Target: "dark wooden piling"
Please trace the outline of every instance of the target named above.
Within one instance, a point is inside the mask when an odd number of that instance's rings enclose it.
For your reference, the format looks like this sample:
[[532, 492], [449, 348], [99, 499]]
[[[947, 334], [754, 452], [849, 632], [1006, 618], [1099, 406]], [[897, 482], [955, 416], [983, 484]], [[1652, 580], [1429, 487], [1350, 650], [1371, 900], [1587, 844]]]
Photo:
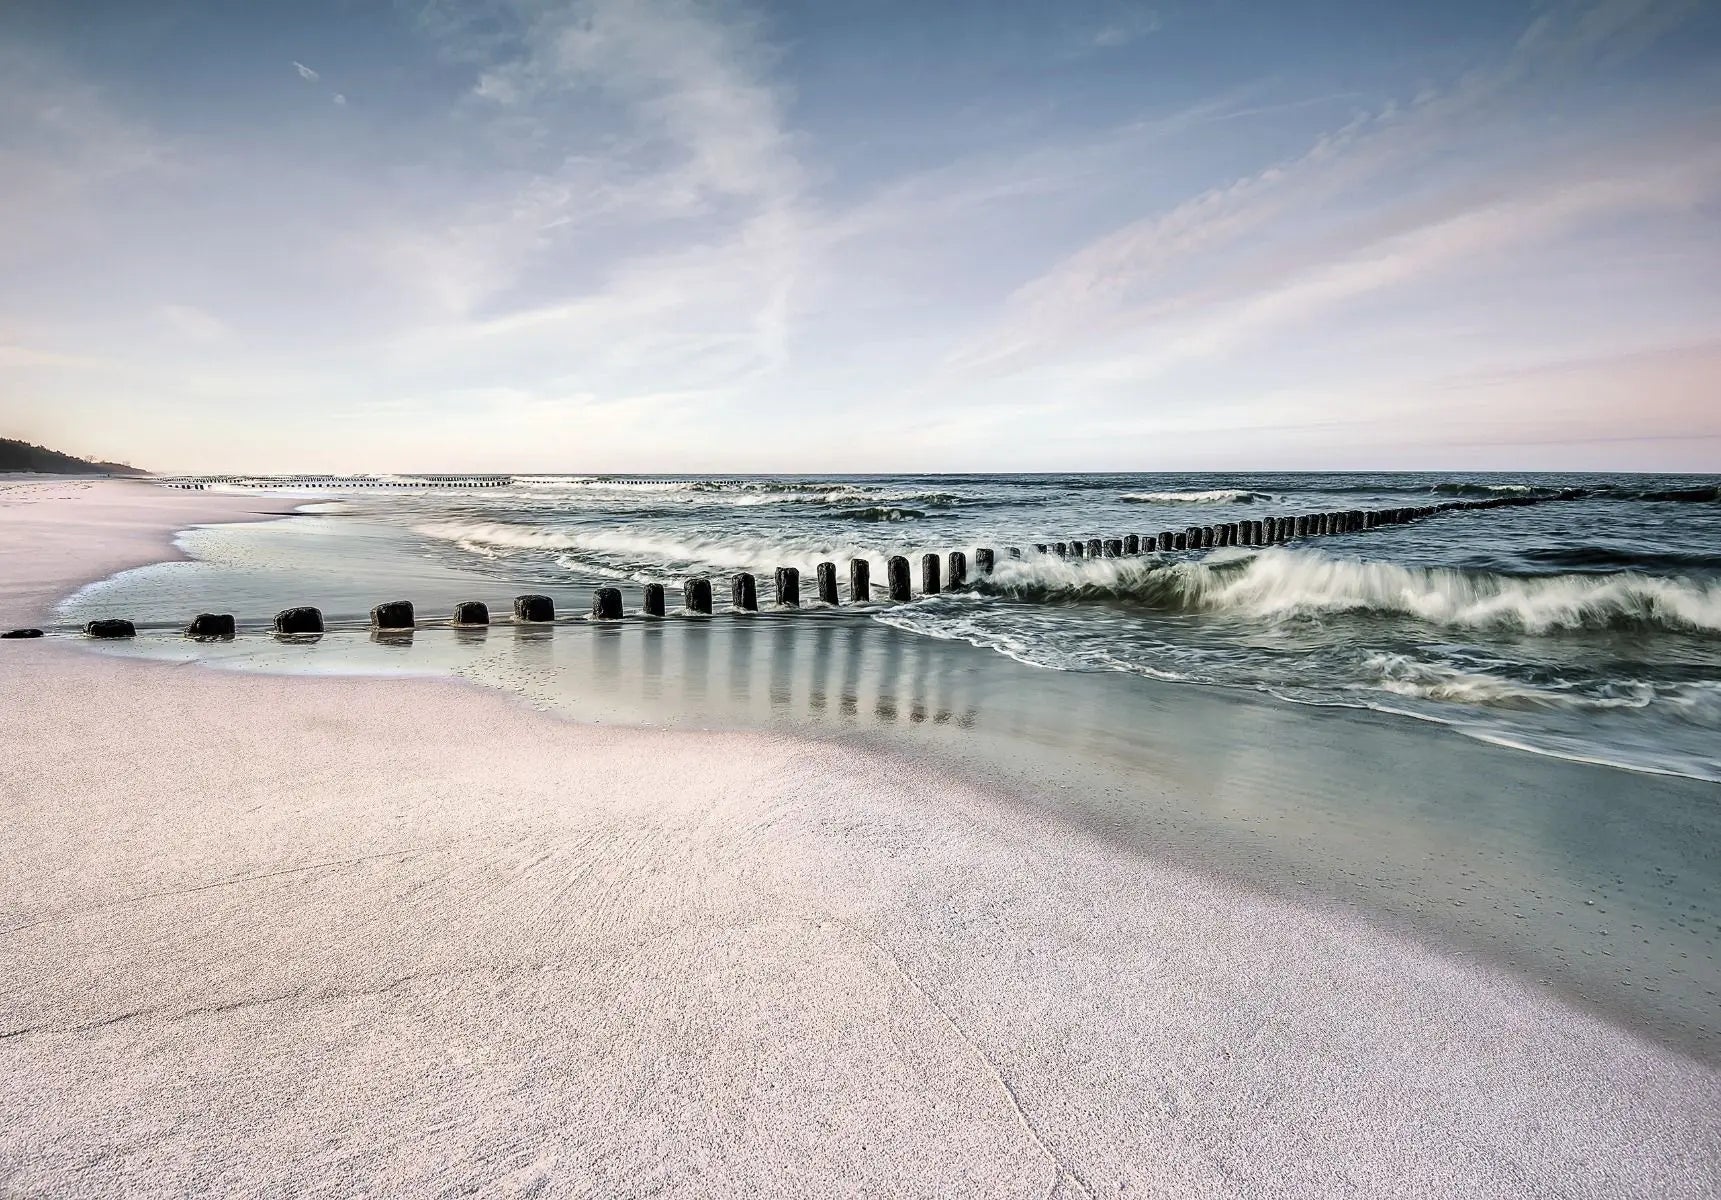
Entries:
[[1215, 529], [1211, 526], [1201, 528], [1201, 548], [1206, 549], [1213, 548], [1215, 544]]
[[1069, 552], [1069, 556], [1073, 558], [1081, 558], [1085, 556], [1085, 542], [1077, 540], [1068, 543]]
[[732, 607], [735, 611], [748, 612], [756, 611], [758, 606], [757, 599], [756, 579], [751, 573], [739, 573], [732, 578]]
[[643, 611], [645, 616], [662, 618], [666, 612], [666, 589], [662, 583], [649, 583], [644, 586], [643, 593]]
[[994, 551], [990, 548], [977, 548], [975, 555], [975, 563], [977, 575], [991, 575], [995, 568], [995, 558]]
[[1033, 547], [1036, 553], [1045, 554], [1049, 553], [1050, 547], [1048, 543], [1035, 543]]
[[1294, 528], [1296, 536], [1300, 538], [1308, 536], [1309, 532], [1309, 519], [1306, 515], [1294, 518], [1295, 524]]
[[851, 603], [870, 603], [870, 564], [868, 560], [859, 558], [849, 560], [849, 590]]
[[1124, 539], [1107, 539], [1103, 546], [1103, 556], [1107, 558], [1117, 558], [1122, 556], [1124, 552]]
[[1102, 539], [1089, 539], [1086, 543], [1086, 554], [1088, 558], [1100, 558], [1103, 554], [1103, 543]]
[[1185, 531], [1176, 533], [1173, 537], [1173, 549], [1177, 551], [1185, 551], [1188, 547], [1188, 533]]
[[45, 632], [38, 628], [19, 628], [0, 632], [0, 640], [31, 640], [43, 637]]
[[620, 589], [613, 587], [602, 587], [594, 590], [590, 616], [597, 620], [617, 620], [623, 617], [623, 609]]
[[800, 573], [796, 567], [778, 567], [775, 572], [775, 594], [776, 604], [780, 607], [798, 607], [800, 603]]
[[454, 608], [451, 623], [456, 627], [487, 627], [490, 622], [489, 611], [485, 602], [475, 601], [459, 602]]
[[712, 611], [712, 589], [710, 579], [704, 576], [690, 577], [684, 583], [684, 606], [688, 612], [708, 616]]
[[1160, 552], [1169, 552], [1174, 548], [1175, 542], [1175, 535], [1167, 531], [1162, 531], [1157, 536], [1157, 547]]
[[922, 555], [921, 564], [922, 594], [927, 595], [935, 595], [941, 591], [941, 565], [940, 556], [934, 552]]
[[1006, 548], [1006, 554], [1009, 559], [1014, 559], [1018, 560], [1024, 557], [1021, 548], [1014, 546], [1010, 546]]
[[370, 614], [372, 627], [379, 630], [403, 630], [415, 628], [414, 610], [411, 601], [401, 600], [390, 602], [386, 602], [373, 607]]
[[220, 614], [202, 613], [195, 616], [185, 631], [185, 636], [196, 639], [215, 640], [232, 640], [236, 635], [236, 623], [232, 614]]
[[1068, 543], [1062, 542], [1055, 542], [1051, 544], [1053, 553], [1059, 557], [1067, 557], [1069, 548]]
[[896, 555], [890, 557], [887, 562], [887, 582], [889, 598], [894, 602], [908, 602], [911, 598], [910, 568], [906, 556]]
[[1183, 543], [1179, 549], [1199, 549], [1201, 542], [1201, 531], [1199, 527], [1188, 527], [1184, 530]]
[[819, 601], [824, 604], [834, 606], [840, 605], [840, 600], [837, 577], [837, 568], [834, 562], [820, 562], [816, 568], [816, 588]]
[[87, 622], [84, 627], [84, 632], [89, 638], [104, 639], [121, 639], [134, 637], [136, 632], [134, 624], [128, 619], [100, 619]]
[[1139, 554], [1142, 548], [1140, 535], [1130, 534], [1123, 539], [1123, 554], [1130, 556]]
[[555, 621], [555, 609], [552, 599], [546, 595], [519, 595], [513, 601], [514, 622], [519, 623], [546, 623]]
[[320, 634], [324, 632], [324, 625], [321, 611], [314, 607], [296, 607], [280, 611], [275, 616], [273, 625], [275, 633], [292, 635], [301, 634]]
[[966, 554], [961, 551], [951, 551], [947, 557], [947, 585], [951, 588], [963, 587], [967, 581], [967, 563]]

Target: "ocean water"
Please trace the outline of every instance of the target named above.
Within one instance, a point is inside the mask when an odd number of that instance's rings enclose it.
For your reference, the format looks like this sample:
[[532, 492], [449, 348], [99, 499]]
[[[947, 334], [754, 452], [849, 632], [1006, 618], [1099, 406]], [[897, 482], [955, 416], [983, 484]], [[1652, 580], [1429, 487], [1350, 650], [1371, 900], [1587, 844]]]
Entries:
[[[1094, 835], [1309, 902], [1347, 905], [1412, 936], [1486, 958], [1705, 1058], [1721, 1058], [1721, 720], [1721, 511], [1714, 478], [1117, 475], [623, 480], [559, 476], [204, 482], [250, 495], [281, 520], [188, 529], [178, 540], [188, 559], [127, 571], [84, 588], [61, 604], [60, 631], [102, 615], [137, 621], [135, 641], [90, 644], [105, 652], [264, 672], [454, 675], [585, 721], [775, 729], [875, 746], [890, 770], [952, 770]], [[1140, 535], [1253, 518], [1572, 490], [1584, 495], [1530, 506], [1445, 512], [1414, 523], [1288, 543], [1089, 561], [1035, 554], [1034, 543]], [[813, 605], [815, 564], [866, 556], [880, 597], [886, 556], [997, 549], [995, 574], [908, 604]], [[323, 608], [330, 630], [322, 639], [275, 639], [266, 632], [276, 610], [301, 603]], [[233, 643], [194, 643], [179, 633], [198, 611], [234, 612], [242, 633]], [[396, 598], [416, 603], [420, 628], [410, 634], [369, 632], [370, 606]], [[508, 623], [512, 596], [547, 592], [563, 618], [553, 626]], [[677, 615], [682, 580], [709, 574], [717, 611], [709, 620]], [[771, 573], [778, 565], [802, 568], [802, 609], [771, 611]], [[730, 614], [728, 576], [756, 573], [762, 612]], [[620, 587], [629, 619], [588, 623], [592, 590]], [[449, 628], [454, 604], [485, 600], [498, 624], [484, 631]], [[643, 585], [670, 585], [670, 619], [638, 618]]]
[[[1448, 724], [1472, 735], [1540, 753], [1721, 780], [1721, 512], [1716, 477], [1553, 475], [1079, 475], [664, 478], [569, 476], [387, 476], [306, 482], [238, 478], [205, 486], [278, 492], [284, 504], [315, 491], [322, 534], [208, 550], [247, 578], [227, 581], [227, 606], [257, 621], [288, 594], [266, 586], [269, 572], [303, 582], [290, 602], [320, 604], [333, 620], [357, 620], [393, 586], [434, 584], [415, 598], [432, 615], [453, 602], [434, 585], [438, 570], [451, 582], [472, 574], [554, 594], [563, 613], [586, 612], [594, 586], [621, 585], [628, 610], [638, 611], [641, 584], [664, 582], [675, 599], [686, 576], [710, 574], [719, 611], [727, 607], [729, 575], [752, 571], [767, 606], [775, 567], [799, 567], [807, 601], [817, 563], [834, 560], [846, 585], [848, 558], [870, 558], [875, 596], [883, 593], [885, 558], [905, 553], [917, 571], [920, 553], [995, 547], [999, 569], [940, 595], [873, 610], [865, 617], [926, 638], [963, 641], [1050, 671], [1105, 672], [1255, 690], [1291, 703], [1368, 707]], [[1033, 554], [1033, 544], [1140, 535], [1268, 516], [1425, 504], [1456, 498], [1556, 495], [1570, 488], [1584, 496], [1535, 506], [1448, 512], [1414, 524], [1276, 545], [1093, 560]], [[335, 543], [342, 580], [314, 586]], [[71, 606], [69, 617], [112, 604], [112, 594]]]

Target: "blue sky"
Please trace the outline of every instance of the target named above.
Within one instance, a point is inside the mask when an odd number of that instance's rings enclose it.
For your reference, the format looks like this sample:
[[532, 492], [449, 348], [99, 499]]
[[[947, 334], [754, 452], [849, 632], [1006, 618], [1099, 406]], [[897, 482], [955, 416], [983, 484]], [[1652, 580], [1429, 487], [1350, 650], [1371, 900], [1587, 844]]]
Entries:
[[0, 26], [0, 433], [167, 470], [902, 470], [1361, 468], [1716, 469], [1721, 441], [1721, 4], [1674, 0], [1508, 3], [678, 3], [656, 0], [145, 5], [12, 1]]

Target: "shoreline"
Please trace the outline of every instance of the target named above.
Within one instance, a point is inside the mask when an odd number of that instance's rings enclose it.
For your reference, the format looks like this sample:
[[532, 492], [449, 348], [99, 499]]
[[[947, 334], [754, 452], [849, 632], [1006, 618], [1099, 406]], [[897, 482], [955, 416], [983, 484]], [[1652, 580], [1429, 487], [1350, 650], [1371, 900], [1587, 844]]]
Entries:
[[[303, 1190], [548, 1186], [612, 1191], [817, 1190], [1100, 1194], [1135, 1188], [1232, 1195], [1325, 1194], [1333, 1183], [1406, 1195], [1479, 1194], [1582, 1178], [1606, 1194], [1703, 1195], [1721, 1176], [1721, 1146], [1707, 1116], [1721, 1100], [1716, 1071], [1563, 1004], [1548, 992], [1371, 929], [1354, 917], [1300, 907], [1137, 856], [1043, 814], [1014, 810], [946, 769], [782, 734], [673, 732], [580, 725], [444, 680], [316, 678], [182, 670], [54, 645], [6, 646], [4, 731], [18, 750], [0, 769], [17, 835], [3, 850], [0, 959], [17, 985], [0, 1000], [0, 1181], [50, 1191], [248, 1191], [292, 1180]], [[168, 504], [57, 527], [57, 562], [135, 561], [153, 526], [172, 554]], [[0, 592], [2, 624], [48, 584], [41, 572]], [[0, 513], [9, 560], [28, 548]], [[1416, 1129], [1394, 1116], [1405, 1102], [1421, 1108]], [[181, 515], [218, 497], [188, 493]]]

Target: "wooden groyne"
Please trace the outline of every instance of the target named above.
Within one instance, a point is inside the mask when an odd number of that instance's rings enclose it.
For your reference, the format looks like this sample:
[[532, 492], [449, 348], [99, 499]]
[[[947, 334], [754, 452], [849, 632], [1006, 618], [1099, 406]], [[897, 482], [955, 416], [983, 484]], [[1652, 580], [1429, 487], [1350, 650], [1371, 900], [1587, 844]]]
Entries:
[[[1450, 512], [1522, 506], [1582, 498], [1581, 490], [1538, 496], [1514, 495], [1372, 510], [1345, 510], [1252, 519], [1116, 537], [1075, 539], [1002, 548], [1007, 560], [1025, 560], [1031, 555], [1049, 558], [1117, 560], [1227, 547], [1265, 547], [1326, 536], [1353, 534], [1411, 523]], [[970, 586], [969, 558], [963, 550], [922, 554], [918, 565], [921, 597]], [[293, 607], [275, 614], [272, 633], [285, 638], [315, 637], [325, 632], [324, 616], [316, 607]], [[381, 634], [406, 633], [420, 627], [412, 602], [400, 599], [379, 604], [370, 613], [370, 629]], [[557, 606], [550, 596], [529, 593], [513, 599], [513, 625], [557, 624]], [[713, 583], [707, 575], [685, 579], [679, 616], [703, 617], [713, 615]], [[896, 554], [886, 560], [886, 591], [889, 603], [908, 603], [915, 598], [909, 558]], [[237, 635], [232, 615], [201, 613], [185, 628], [185, 636], [203, 640], [227, 640]], [[800, 570], [787, 566], [777, 568], [773, 577], [775, 609], [794, 610], [801, 608]], [[749, 614], [759, 610], [757, 580], [752, 573], [738, 572], [730, 578], [730, 611]], [[600, 587], [594, 592], [588, 621], [613, 622], [627, 617], [619, 587]], [[848, 562], [848, 604], [874, 604], [868, 559], [856, 558]], [[816, 595], [820, 607], [841, 607], [838, 563], [829, 560], [816, 566]], [[489, 609], [481, 600], [458, 603], [449, 621], [434, 624], [469, 629], [491, 625]], [[136, 636], [133, 622], [121, 618], [87, 622], [82, 633], [93, 639], [121, 639]], [[664, 584], [645, 584], [641, 616], [652, 618], [668, 617]], [[975, 581], [996, 572], [998, 549], [978, 546], [972, 555]], [[0, 633], [0, 640], [41, 637], [41, 630], [22, 629]]]

